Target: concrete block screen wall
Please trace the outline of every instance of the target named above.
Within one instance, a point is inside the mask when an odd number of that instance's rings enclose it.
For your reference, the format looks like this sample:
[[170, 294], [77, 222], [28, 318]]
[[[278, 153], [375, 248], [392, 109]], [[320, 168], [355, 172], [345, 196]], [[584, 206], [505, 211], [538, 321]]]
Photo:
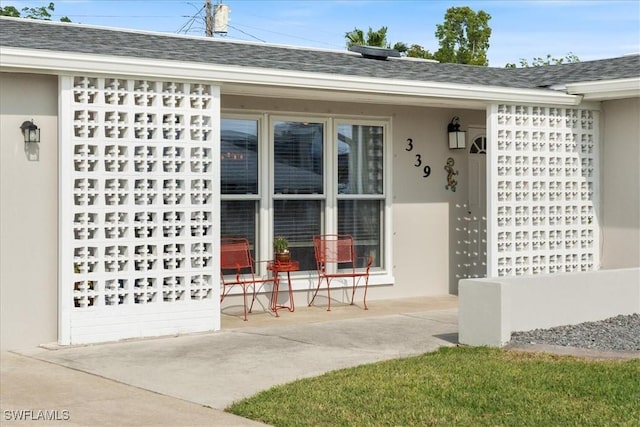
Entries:
[[488, 277], [587, 271], [597, 269], [599, 265], [599, 142], [599, 111], [585, 109], [501, 104], [490, 108], [490, 165], [488, 169], [490, 195], [488, 216], [489, 220]]
[[106, 77], [69, 76], [60, 78], [61, 96], [61, 112], [60, 249], [61, 257], [59, 342], [63, 344], [94, 342], [125, 338], [219, 329], [219, 303], [218, 258], [214, 243], [218, 240], [219, 116], [219, 87], [201, 83]]

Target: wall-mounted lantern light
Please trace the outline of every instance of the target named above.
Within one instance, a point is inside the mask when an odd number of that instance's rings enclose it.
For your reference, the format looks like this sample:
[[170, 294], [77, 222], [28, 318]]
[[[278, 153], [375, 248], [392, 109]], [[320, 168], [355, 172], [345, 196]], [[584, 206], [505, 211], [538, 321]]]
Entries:
[[466, 132], [460, 130], [459, 118], [457, 116], [452, 118], [451, 122], [448, 125], [449, 149], [464, 149], [465, 147]]
[[24, 136], [24, 143], [40, 143], [40, 129], [33, 122], [33, 120], [30, 121], [24, 121], [20, 127]]

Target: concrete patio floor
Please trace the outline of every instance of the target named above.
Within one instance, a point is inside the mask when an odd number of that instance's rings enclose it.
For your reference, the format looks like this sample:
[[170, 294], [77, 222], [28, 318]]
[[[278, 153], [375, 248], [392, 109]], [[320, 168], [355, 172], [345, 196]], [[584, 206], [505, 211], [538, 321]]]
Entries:
[[[137, 425], [210, 425], [239, 426], [259, 424], [221, 411], [232, 403], [273, 386], [343, 368], [432, 351], [442, 346], [452, 346], [457, 344], [457, 296], [443, 296], [392, 300], [369, 301], [369, 311], [357, 306], [335, 304], [328, 313], [324, 306], [299, 307], [292, 313], [282, 309], [278, 318], [269, 312], [256, 310], [245, 323], [237, 310], [223, 310], [222, 331], [83, 346], [59, 347], [55, 345], [2, 354], [2, 377], [1, 402], [4, 425], [27, 425], [23, 422], [14, 422], [15, 410], [66, 411], [54, 414], [68, 417], [64, 425]], [[31, 423], [42, 425], [31, 414]]]

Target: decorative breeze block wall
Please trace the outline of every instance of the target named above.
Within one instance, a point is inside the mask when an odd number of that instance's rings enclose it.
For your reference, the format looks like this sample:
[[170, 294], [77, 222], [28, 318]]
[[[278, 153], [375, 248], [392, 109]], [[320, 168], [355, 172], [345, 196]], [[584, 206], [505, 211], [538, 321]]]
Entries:
[[598, 150], [598, 112], [585, 109], [518, 105], [494, 105], [491, 112], [490, 187], [492, 195], [490, 199], [489, 216], [490, 223], [489, 276], [523, 275], [594, 270], [599, 268], [598, 185], [599, 179]]
[[219, 88], [206, 84], [185, 82], [75, 76], [61, 78], [61, 199], [61, 309], [62, 317], [60, 339], [62, 343], [94, 342], [132, 337], [219, 329], [219, 302], [218, 257], [213, 245], [218, 239], [218, 212]]

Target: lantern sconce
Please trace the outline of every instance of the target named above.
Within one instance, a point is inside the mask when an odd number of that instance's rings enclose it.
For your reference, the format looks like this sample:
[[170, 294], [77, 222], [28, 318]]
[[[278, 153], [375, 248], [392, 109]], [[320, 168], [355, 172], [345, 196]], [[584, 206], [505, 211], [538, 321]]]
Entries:
[[449, 149], [465, 149], [466, 132], [460, 130], [459, 117], [456, 116], [452, 118], [451, 122], [448, 125]]
[[30, 121], [24, 121], [20, 127], [24, 136], [24, 140], [25, 144], [30, 143], [40, 143], [40, 129], [34, 124], [33, 119]]

